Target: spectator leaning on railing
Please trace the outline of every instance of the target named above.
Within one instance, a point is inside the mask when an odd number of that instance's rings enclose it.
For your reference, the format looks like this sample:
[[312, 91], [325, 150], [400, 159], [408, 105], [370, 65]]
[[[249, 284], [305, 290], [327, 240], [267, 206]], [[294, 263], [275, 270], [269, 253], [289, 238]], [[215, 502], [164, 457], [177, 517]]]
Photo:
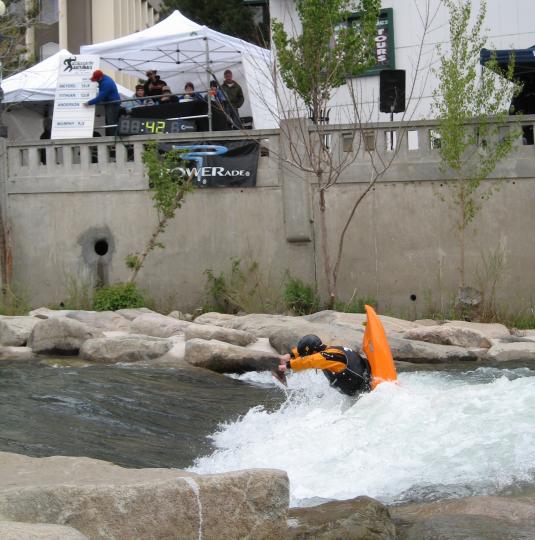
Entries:
[[179, 101], [178, 100], [177, 96], [172, 94], [172, 89], [168, 86], [164, 86], [162, 89], [162, 95], [159, 99], [160, 104], [169, 103], [176, 103]]
[[147, 106], [154, 105], [154, 101], [150, 98], [145, 97], [144, 85], [138, 84], [135, 88], [135, 94], [134, 99], [128, 100], [123, 102], [123, 107], [129, 112], [134, 108], [143, 106]]
[[[116, 84], [111, 77], [107, 76], [100, 70], [95, 70], [92, 75], [91, 80], [93, 82], [98, 82], [98, 93], [96, 97], [88, 101], [85, 105], [90, 106], [95, 105], [99, 103], [103, 103], [105, 108], [105, 121], [106, 125], [116, 125], [119, 116], [120, 106], [120, 96], [118, 92]], [[116, 131], [116, 126], [106, 128], [106, 135], [115, 135]]]
[[184, 93], [179, 99], [180, 102], [189, 102], [201, 100], [203, 99], [201, 95], [195, 91], [193, 83], [187, 82], [184, 87]]

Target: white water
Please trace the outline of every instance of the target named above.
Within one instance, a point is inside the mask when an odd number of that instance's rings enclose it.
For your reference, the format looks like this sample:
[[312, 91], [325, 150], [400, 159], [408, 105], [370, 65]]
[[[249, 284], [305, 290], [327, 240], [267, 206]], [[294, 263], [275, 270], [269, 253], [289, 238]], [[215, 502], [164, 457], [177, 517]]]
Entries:
[[[356, 402], [329, 388], [323, 374], [310, 371], [289, 376], [289, 397], [281, 409], [271, 412], [256, 406], [235, 423], [226, 424], [212, 436], [216, 450], [212, 455], [198, 459], [191, 471], [209, 473], [249, 468], [277, 468], [286, 470], [290, 477], [291, 505], [318, 503], [323, 499], [342, 499], [366, 495], [388, 502], [490, 493], [525, 482], [535, 485], [535, 372], [527, 369], [504, 370], [481, 368], [468, 373], [427, 372], [401, 373], [399, 386], [385, 383]], [[270, 374], [253, 373], [238, 377], [253, 384], [273, 384]]]

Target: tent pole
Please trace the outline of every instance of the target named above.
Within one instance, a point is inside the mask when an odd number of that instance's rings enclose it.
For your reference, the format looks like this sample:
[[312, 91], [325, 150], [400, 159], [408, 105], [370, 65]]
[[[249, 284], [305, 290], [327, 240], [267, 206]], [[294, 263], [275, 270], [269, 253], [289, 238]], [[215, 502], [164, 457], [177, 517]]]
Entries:
[[207, 85], [207, 89], [206, 93], [208, 106], [208, 121], [209, 131], [212, 132], [212, 113], [210, 89], [210, 74], [209, 67], [210, 69], [209, 62], [209, 45], [208, 38], [205, 38], [206, 48], [206, 65]]

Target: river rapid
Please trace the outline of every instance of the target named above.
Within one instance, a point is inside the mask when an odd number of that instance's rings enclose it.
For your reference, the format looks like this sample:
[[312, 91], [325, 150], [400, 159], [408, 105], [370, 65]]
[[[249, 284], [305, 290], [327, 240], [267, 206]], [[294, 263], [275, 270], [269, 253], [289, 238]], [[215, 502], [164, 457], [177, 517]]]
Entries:
[[535, 371], [524, 367], [503, 369], [470, 365], [452, 366], [441, 370], [401, 372], [398, 385], [384, 384], [356, 401], [331, 390], [322, 374], [310, 371], [289, 376], [289, 390], [283, 389], [267, 372], [228, 377], [202, 372], [129, 366], [83, 366], [67, 361], [46, 364], [5, 364], [0, 367], [0, 450], [37, 456], [56, 455], [82, 455], [111, 461], [127, 467], [179, 467], [206, 474], [256, 467], [279, 468], [289, 472], [292, 506], [308, 506], [328, 500], [367, 495], [389, 504], [481, 494], [514, 493], [535, 486]]

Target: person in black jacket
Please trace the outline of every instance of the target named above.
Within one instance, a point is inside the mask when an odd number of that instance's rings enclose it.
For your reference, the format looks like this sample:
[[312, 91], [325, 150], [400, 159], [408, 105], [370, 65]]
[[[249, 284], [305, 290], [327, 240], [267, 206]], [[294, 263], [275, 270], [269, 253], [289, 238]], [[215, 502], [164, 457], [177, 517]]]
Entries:
[[157, 71], [151, 69], [146, 72], [147, 80], [144, 85], [145, 91], [145, 97], [158, 96], [162, 94], [163, 87], [167, 86], [167, 83], [163, 80], [157, 75]]
[[319, 337], [311, 334], [303, 337], [298, 343], [296, 348], [292, 349], [291, 353], [280, 356], [279, 372], [284, 373], [288, 370], [299, 371], [307, 369], [321, 369], [333, 388], [351, 397], [371, 390], [371, 369], [368, 360], [357, 352], [342, 346], [325, 346]]

